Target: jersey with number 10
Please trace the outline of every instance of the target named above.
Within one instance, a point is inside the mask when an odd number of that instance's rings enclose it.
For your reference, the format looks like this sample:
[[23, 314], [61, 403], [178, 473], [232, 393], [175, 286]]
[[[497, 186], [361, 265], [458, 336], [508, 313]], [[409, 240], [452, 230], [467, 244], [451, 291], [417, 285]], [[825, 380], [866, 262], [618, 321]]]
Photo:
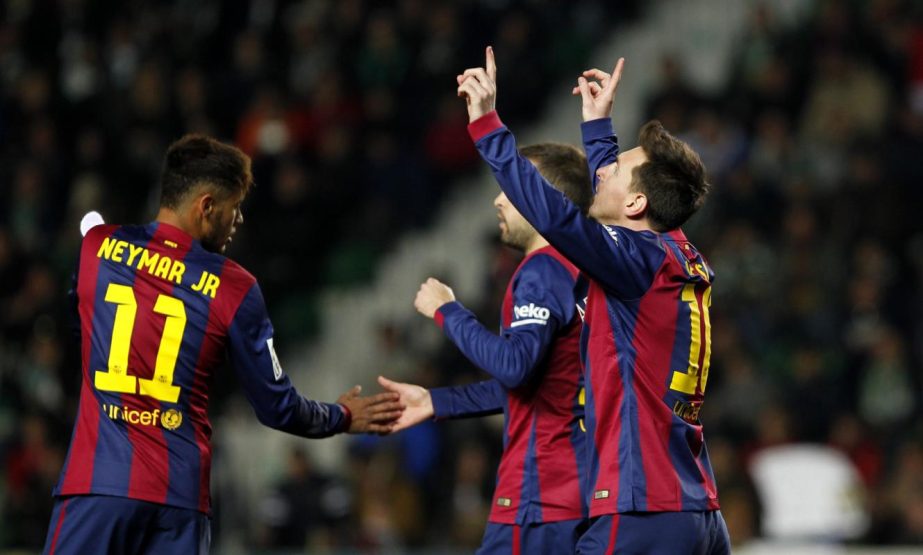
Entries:
[[272, 345], [272, 329], [256, 279], [233, 261], [204, 249], [200, 243], [178, 228], [157, 222], [144, 226], [103, 225], [92, 228], [83, 239], [74, 289], [80, 325], [82, 381], [78, 412], [71, 443], [55, 495], [99, 494], [125, 497], [206, 512], [210, 510], [209, 481], [211, 454], [211, 427], [207, 413], [210, 379], [226, 354], [230, 356], [244, 390], [262, 423], [304, 437], [323, 437], [339, 432], [347, 421], [340, 405], [313, 402], [299, 395], [279, 365]]
[[[601, 224], [589, 218], [546, 182], [531, 163], [518, 154], [515, 139], [493, 111], [468, 126], [482, 157], [489, 163], [505, 195], [536, 230], [575, 265], [588, 280], [581, 343], [586, 393], [586, 424], [588, 440], [588, 499], [590, 516], [639, 511], [705, 511], [719, 508], [715, 482], [698, 416], [707, 383], [711, 347], [709, 309], [713, 275], [707, 263], [679, 229], [661, 233]], [[583, 124], [584, 141], [592, 177], [598, 168], [617, 162], [618, 146], [609, 118]]]

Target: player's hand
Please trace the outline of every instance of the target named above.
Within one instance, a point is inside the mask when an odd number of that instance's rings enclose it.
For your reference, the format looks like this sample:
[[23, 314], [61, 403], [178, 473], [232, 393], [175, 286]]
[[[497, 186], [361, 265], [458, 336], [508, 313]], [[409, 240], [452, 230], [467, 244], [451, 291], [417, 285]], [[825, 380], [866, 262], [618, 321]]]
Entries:
[[384, 389], [390, 392], [397, 393], [400, 397], [400, 401], [405, 407], [402, 414], [394, 424], [391, 431], [396, 432], [406, 429], [432, 418], [434, 414], [434, 408], [429, 390], [417, 385], [393, 381], [379, 375], [377, 383]]
[[496, 81], [497, 70], [492, 47], [488, 46], [485, 55], [486, 59], [485, 67], [469, 68], [456, 77], [458, 86], [457, 91], [457, 96], [465, 98], [469, 117], [469, 124], [495, 109], [497, 92]]
[[589, 121], [606, 117], [610, 117], [615, 96], [625, 62], [625, 58], [619, 58], [611, 75], [599, 69], [594, 68], [584, 71], [577, 81], [578, 85], [571, 90], [574, 96], [578, 95], [582, 96], [582, 109], [583, 121]]
[[396, 393], [386, 392], [366, 397], [360, 397], [361, 386], [357, 385], [340, 396], [337, 401], [348, 408], [352, 417], [347, 433], [374, 433], [385, 434], [390, 432], [401, 415], [405, 407], [400, 401], [400, 396]]
[[451, 288], [434, 278], [430, 277], [422, 284], [416, 295], [414, 302], [414, 307], [423, 315], [429, 318], [433, 318], [436, 311], [442, 306], [447, 303], [455, 301], [455, 297]]

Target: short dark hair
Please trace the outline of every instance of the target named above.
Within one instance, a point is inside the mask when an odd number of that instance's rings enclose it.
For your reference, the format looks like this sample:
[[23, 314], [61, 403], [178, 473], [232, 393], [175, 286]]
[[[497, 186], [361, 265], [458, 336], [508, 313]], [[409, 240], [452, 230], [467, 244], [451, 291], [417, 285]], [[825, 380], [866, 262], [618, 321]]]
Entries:
[[679, 228], [703, 205], [710, 186], [706, 179], [706, 170], [698, 154], [684, 142], [674, 137], [656, 119], [644, 124], [639, 134], [639, 144], [645, 153], [647, 161], [634, 169], [631, 184], [632, 190], [645, 194], [648, 200], [647, 217], [654, 231], [663, 232]]
[[188, 194], [199, 186], [206, 185], [223, 194], [246, 193], [252, 185], [251, 159], [238, 148], [232, 145], [226, 144], [207, 136], [198, 134], [187, 134], [169, 146], [164, 159], [161, 178], [161, 206], [169, 208], [177, 208]]
[[585, 213], [592, 201], [592, 192], [587, 160], [583, 152], [578, 148], [572, 145], [559, 143], [540, 143], [521, 147], [519, 151], [522, 156], [532, 161], [545, 179]]

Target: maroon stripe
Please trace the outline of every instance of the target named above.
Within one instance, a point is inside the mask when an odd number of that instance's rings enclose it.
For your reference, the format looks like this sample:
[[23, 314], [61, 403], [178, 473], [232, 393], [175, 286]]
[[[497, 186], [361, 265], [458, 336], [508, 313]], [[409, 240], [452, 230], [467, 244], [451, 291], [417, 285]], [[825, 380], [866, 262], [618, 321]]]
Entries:
[[[590, 484], [590, 516], [596, 516], [616, 511], [619, 494], [620, 475], [619, 446], [623, 422], [620, 417], [624, 401], [624, 388], [618, 363], [618, 356], [605, 293], [597, 281], [591, 280], [585, 315], [591, 330], [588, 348], [588, 370], [586, 387], [591, 388], [596, 426], [592, 439], [597, 450], [599, 470], [595, 484]], [[606, 490], [606, 496], [596, 499], [593, 494]]]
[[211, 455], [210, 439], [212, 430], [208, 416], [209, 380], [211, 372], [216, 368], [223, 358], [230, 324], [244, 298], [256, 283], [252, 275], [231, 260], [225, 260], [220, 273], [221, 285], [218, 289], [215, 298], [210, 302], [205, 332], [196, 365], [195, 375], [188, 409], [200, 455], [199, 499], [198, 506], [199, 510], [206, 513], [210, 511], [210, 477]]
[[513, 532], [512, 545], [512, 555], [521, 555], [521, 540], [520, 536], [522, 531], [518, 525], [512, 525]]
[[117, 226], [96, 226], [88, 232], [82, 243], [77, 284], [78, 304], [81, 332], [81, 361], [82, 381], [79, 408], [74, 434], [68, 455], [67, 467], [61, 482], [61, 493], [88, 493], [91, 487], [94, 467], [100, 415], [98, 401], [91, 387], [92, 379], [90, 364], [92, 348], [94, 306], [96, 299], [97, 281], [100, 262], [96, 254], [104, 238], [110, 236]]
[[620, 514], [617, 513], [612, 515], [611, 516], [612, 521], [606, 554], [607, 555], [614, 555], [615, 549], [617, 538], [618, 527], [620, 523]]
[[61, 509], [56, 527], [54, 532], [49, 550], [49, 555], [54, 555], [57, 543], [63, 524], [66, 512], [66, 507], [70, 499], [65, 499], [61, 505]]
[[[670, 249], [665, 262], [666, 268], [662, 267], [650, 288], [640, 301], [633, 341], [636, 352], [633, 392], [637, 400], [640, 456], [646, 484], [646, 511], [676, 511], [682, 509], [681, 483], [670, 453], [670, 440], [673, 416], [671, 409], [663, 400], [667, 394], [667, 384], [671, 378], [671, 361], [677, 329], [677, 318], [668, 316], [677, 314], [679, 298], [675, 273], [671, 272], [673, 259]], [[664, 377], [664, 370], [670, 375]]]

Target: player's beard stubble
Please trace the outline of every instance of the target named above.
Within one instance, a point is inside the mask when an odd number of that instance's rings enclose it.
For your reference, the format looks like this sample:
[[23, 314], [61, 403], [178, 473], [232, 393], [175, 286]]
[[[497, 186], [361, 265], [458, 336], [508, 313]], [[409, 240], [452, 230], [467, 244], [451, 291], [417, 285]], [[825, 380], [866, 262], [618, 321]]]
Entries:
[[501, 241], [506, 245], [521, 251], [524, 251], [531, 241], [535, 231], [530, 225], [517, 225], [505, 220], [501, 220], [502, 224], [500, 228], [501, 234]]

